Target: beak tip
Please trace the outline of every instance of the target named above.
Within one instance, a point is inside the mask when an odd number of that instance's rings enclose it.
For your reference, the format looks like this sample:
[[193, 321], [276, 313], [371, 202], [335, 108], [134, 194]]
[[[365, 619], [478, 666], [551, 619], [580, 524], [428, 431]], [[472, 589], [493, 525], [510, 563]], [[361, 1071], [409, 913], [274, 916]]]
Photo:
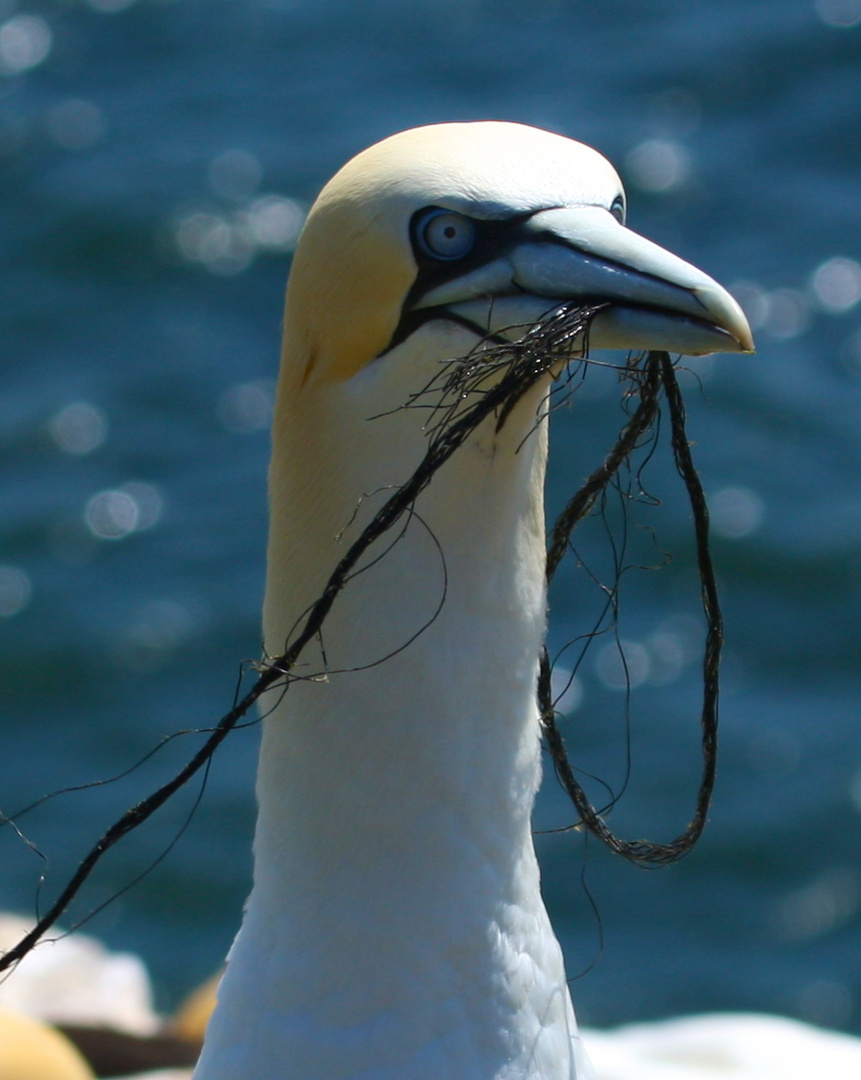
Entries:
[[724, 349], [719, 349], [716, 351], [730, 353], [747, 356], [755, 354], [756, 350], [754, 341], [750, 335], [737, 335], [734, 333], [726, 335], [732, 339], [732, 347]]
[[708, 313], [708, 318], [734, 341], [736, 348], [729, 351], [747, 354], [755, 353], [755, 345], [751, 329], [747, 318], [739, 303], [729, 292], [710, 279], [707, 286], [695, 289], [694, 293]]
[[740, 348], [739, 351], [746, 354], [754, 354], [756, 350], [754, 339], [747, 318], [739, 306], [739, 317], [730, 331], [736, 339]]
[[738, 347], [733, 351], [743, 355], [754, 355], [757, 351], [751, 334], [741, 335], [735, 338]]

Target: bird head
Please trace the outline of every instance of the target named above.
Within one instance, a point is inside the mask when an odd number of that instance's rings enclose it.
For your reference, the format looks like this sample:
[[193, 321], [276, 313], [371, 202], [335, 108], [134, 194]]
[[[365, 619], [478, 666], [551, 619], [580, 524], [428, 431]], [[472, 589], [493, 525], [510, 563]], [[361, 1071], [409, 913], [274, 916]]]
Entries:
[[293, 385], [346, 382], [430, 324], [448, 323], [482, 338], [532, 326], [563, 302], [605, 305], [590, 325], [589, 348], [658, 349], [693, 355], [714, 352], [748, 352], [754, 348], [749, 325], [735, 300], [708, 275], [625, 227], [625, 192], [616, 171], [600, 153], [574, 140], [524, 125], [499, 122], [438, 124], [398, 133], [357, 155], [325, 186], [310, 213], [298, 245], [288, 288], [285, 343]]
[[[567, 138], [519, 124], [479, 121], [424, 127], [396, 134], [354, 157], [325, 186], [309, 214], [297, 247], [287, 291], [282, 365], [273, 428], [267, 639], [280, 651], [285, 631], [318, 595], [346, 541], [358, 535], [389, 492], [413, 476], [439, 419], [479, 397], [491, 381], [476, 381], [465, 392], [455, 377], [470, 367], [456, 362], [484, 348], [485, 340], [514, 340], [544, 325], [563, 304], [595, 310], [586, 332], [570, 338], [571, 358], [598, 348], [657, 349], [690, 354], [749, 351], [754, 347], [747, 321], [733, 297], [707, 275], [625, 227], [625, 193], [616, 171], [599, 152]], [[543, 559], [543, 486], [546, 434], [544, 403], [553, 371], [546, 370], [505, 414], [504, 426], [488, 417], [421, 496], [422, 520], [444, 549], [451, 570], [455, 552], [490, 551], [497, 540], [464, 539], [461, 507], [468, 504], [496, 538], [517, 533], [516, 520], [529, 520], [536, 565]], [[396, 557], [419, 564], [412, 547], [400, 542]], [[560, 367], [568, 357], [555, 352], [550, 362]]]

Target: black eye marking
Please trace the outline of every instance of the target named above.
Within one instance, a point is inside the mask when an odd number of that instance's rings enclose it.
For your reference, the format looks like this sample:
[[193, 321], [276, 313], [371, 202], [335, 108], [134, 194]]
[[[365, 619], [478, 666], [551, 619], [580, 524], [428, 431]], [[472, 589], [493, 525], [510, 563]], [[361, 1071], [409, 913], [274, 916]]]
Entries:
[[511, 248], [528, 238], [521, 228], [532, 217], [548, 207], [541, 207], [503, 217], [471, 217], [440, 206], [429, 206], [416, 211], [410, 219], [409, 234], [417, 269], [416, 277], [403, 302], [400, 320], [389, 342], [379, 355], [383, 355], [400, 344], [425, 323], [440, 318], [458, 321], [444, 307], [415, 307], [425, 294], [445, 282], [466, 276], [494, 260], [505, 256]]
[[610, 207], [610, 212], [613, 216], [620, 224], [624, 225], [626, 216], [625, 202], [623, 197], [619, 194], [614, 200]]
[[433, 259], [448, 262], [455, 261], [463, 258], [474, 249], [477, 237], [477, 228], [472, 219], [453, 211], [438, 207], [432, 207], [420, 212], [414, 222], [414, 234], [417, 245], [423, 254]]

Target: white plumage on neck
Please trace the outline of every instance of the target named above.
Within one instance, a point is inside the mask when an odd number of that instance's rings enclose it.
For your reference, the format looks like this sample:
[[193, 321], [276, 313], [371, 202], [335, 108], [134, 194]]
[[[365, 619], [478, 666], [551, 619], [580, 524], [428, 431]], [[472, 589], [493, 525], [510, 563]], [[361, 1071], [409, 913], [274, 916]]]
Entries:
[[[205, 1071], [204, 1076], [271, 1077], [286, 1058], [295, 1077], [463, 1078], [573, 1079], [574, 1022], [559, 949], [541, 899], [529, 819], [540, 776], [535, 670], [545, 624], [543, 486], [547, 433], [536, 412], [547, 387], [539, 387], [517, 408], [499, 435], [489, 423], [435, 477], [399, 541], [340, 596], [323, 630], [329, 679], [295, 683], [265, 726], [258, 786], [255, 886], [220, 996], [229, 1024], [206, 1051], [226, 1071]], [[407, 480], [425, 449], [421, 413], [412, 408], [370, 419], [383, 405], [401, 403], [439, 347], [439, 334], [426, 330], [354, 379], [349, 393], [323, 386], [312, 407], [284, 418], [284, 445], [275, 449], [280, 488], [292, 494], [273, 518], [273, 545], [293, 553], [268, 587], [266, 613], [267, 649], [275, 654], [339, 556], [394, 485]], [[464, 353], [470, 342], [457, 330], [449, 343]]]

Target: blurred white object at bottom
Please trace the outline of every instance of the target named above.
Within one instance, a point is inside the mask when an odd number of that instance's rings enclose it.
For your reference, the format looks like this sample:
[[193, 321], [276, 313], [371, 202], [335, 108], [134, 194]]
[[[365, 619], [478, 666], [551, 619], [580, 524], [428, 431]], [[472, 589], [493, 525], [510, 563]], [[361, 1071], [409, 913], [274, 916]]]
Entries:
[[861, 1039], [778, 1016], [743, 1013], [717, 1013], [627, 1026], [605, 1031], [590, 1029], [583, 1031], [583, 1039], [599, 1080], [820, 1080], [859, 1080], [861, 1076]]

